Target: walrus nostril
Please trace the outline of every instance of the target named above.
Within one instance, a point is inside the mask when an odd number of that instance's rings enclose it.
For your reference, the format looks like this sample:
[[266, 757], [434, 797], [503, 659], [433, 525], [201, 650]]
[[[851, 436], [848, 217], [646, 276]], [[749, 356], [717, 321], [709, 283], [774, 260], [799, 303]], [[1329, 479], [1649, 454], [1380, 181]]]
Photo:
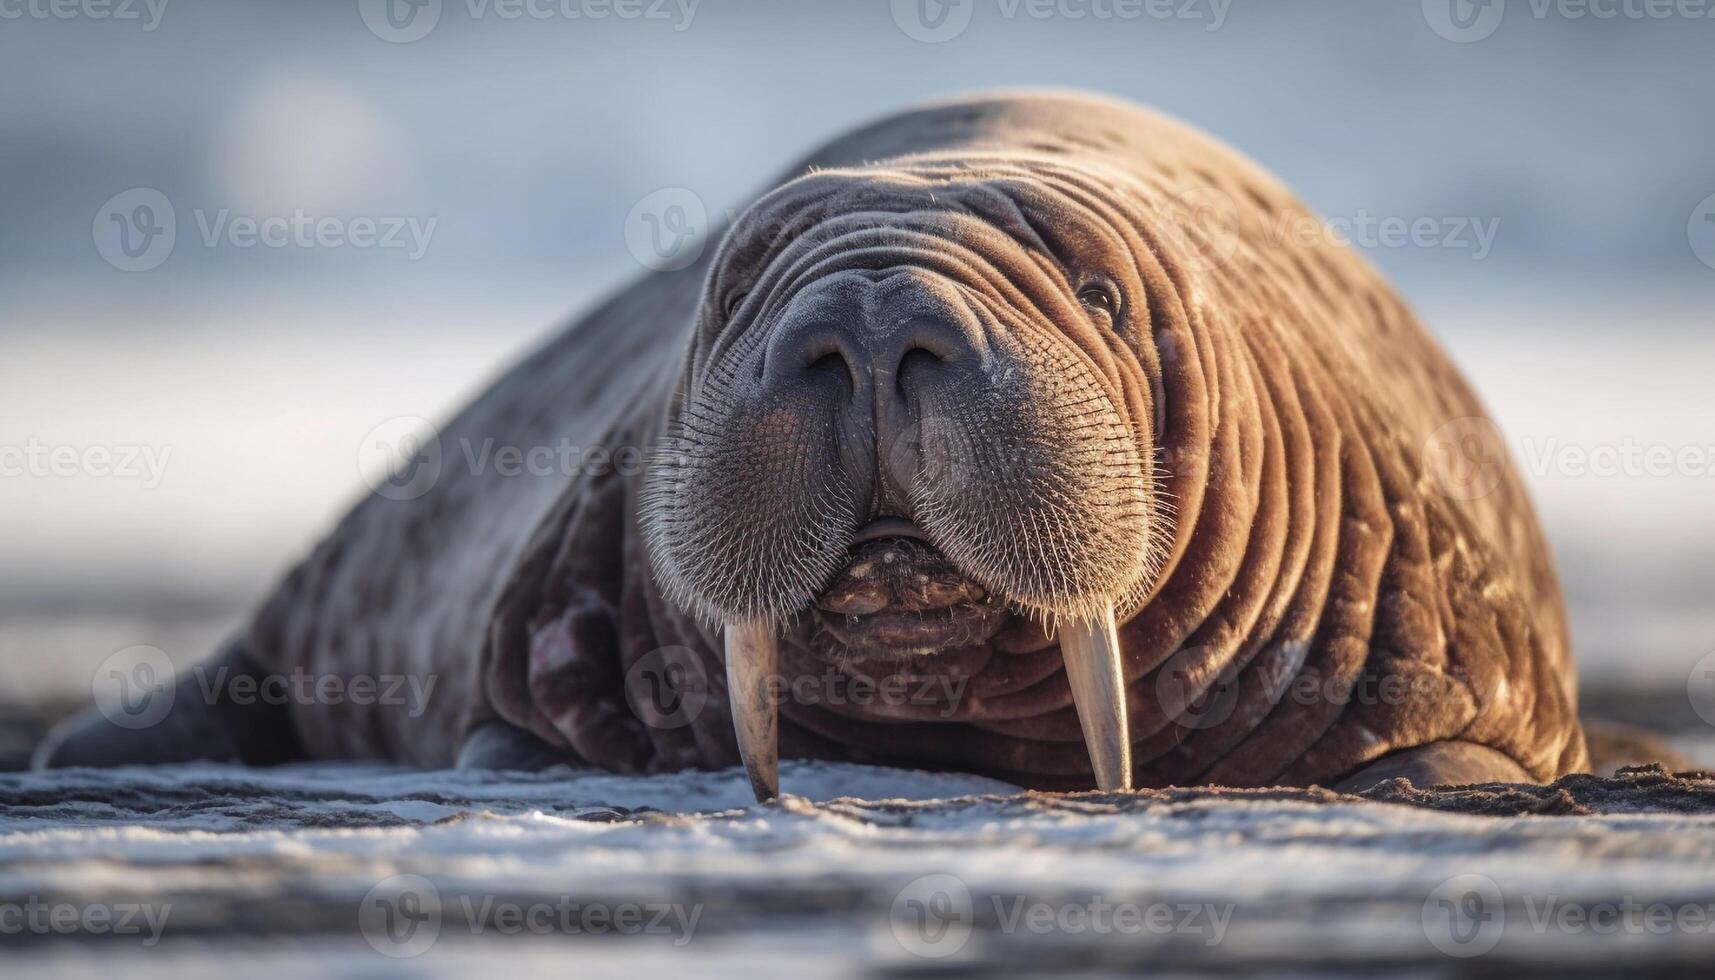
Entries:
[[905, 393], [908, 377], [916, 378], [923, 372], [932, 369], [954, 359], [950, 356], [944, 356], [921, 346], [908, 349], [900, 360], [896, 372], [895, 382], [901, 392]]
[[865, 353], [846, 332], [834, 325], [817, 323], [782, 331], [770, 344], [764, 360], [764, 377], [774, 381], [783, 381], [788, 377], [808, 377], [826, 380], [837, 376], [845, 379], [853, 392], [866, 383], [867, 363]]
[[808, 363], [807, 370], [813, 373], [818, 372], [850, 374], [850, 370], [844, 357], [836, 350], [825, 353], [815, 357]]

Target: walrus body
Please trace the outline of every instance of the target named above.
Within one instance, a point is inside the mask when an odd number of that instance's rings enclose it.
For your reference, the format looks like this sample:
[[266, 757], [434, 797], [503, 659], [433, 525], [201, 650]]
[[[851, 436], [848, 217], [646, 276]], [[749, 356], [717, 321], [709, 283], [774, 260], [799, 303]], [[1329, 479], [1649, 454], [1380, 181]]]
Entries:
[[[367, 498], [284, 582], [225, 658], [250, 673], [435, 678], [428, 704], [294, 703], [268, 720], [229, 711], [199, 726], [239, 730], [184, 745], [172, 718], [155, 735], [69, 731], [44, 756], [51, 764], [161, 760], [199, 755], [387, 759], [425, 766], [561, 761], [640, 773], [739, 763], [726, 661], [760, 642], [781, 680], [779, 752], [985, 773], [1030, 786], [1340, 784], [1403, 773], [1422, 781], [1552, 778], [1587, 766], [1562, 606], [1550, 556], [1519, 480], [1500, 458], [1477, 489], [1446, 485], [1431, 449], [1484, 414], [1460, 376], [1390, 288], [1358, 256], [1320, 236], [1281, 234], [1309, 216], [1277, 182], [1232, 152], [1170, 120], [1121, 104], [1062, 95], [974, 98], [905, 112], [843, 137], [794, 168], [693, 267], [646, 276], [550, 341], [440, 430], [442, 473], [422, 496]], [[527, 475], [465, 465], [487, 448], [569, 446], [601, 464]], [[663, 663], [703, 684], [698, 705], [653, 700]]]

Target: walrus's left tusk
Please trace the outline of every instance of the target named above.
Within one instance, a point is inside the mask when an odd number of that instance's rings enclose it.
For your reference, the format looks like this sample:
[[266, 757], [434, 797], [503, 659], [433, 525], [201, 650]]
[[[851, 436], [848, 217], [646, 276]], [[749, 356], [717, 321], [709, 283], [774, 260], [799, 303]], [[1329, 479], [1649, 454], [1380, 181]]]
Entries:
[[1122, 791], [1131, 789], [1131, 751], [1124, 679], [1114, 610], [1110, 607], [1092, 621], [1061, 627], [1061, 651], [1097, 784], [1103, 791]]
[[725, 655], [729, 697], [739, 750], [758, 801], [765, 802], [778, 797], [778, 710], [773, 694], [773, 679], [777, 671], [778, 641], [772, 624], [765, 622], [734, 622], [725, 627]]

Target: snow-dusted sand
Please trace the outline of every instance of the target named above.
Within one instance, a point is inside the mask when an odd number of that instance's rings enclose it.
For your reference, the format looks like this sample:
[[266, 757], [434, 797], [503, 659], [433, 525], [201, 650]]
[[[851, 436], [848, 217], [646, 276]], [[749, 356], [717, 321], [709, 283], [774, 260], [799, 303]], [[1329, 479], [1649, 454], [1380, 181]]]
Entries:
[[9, 976], [119, 974], [130, 980], [243, 975], [389, 976], [407, 972], [451, 977], [723, 974], [756, 977], [884, 972], [1034, 972], [1045, 969], [1230, 971], [1292, 964], [1319, 971], [1408, 967], [1428, 973], [1509, 972], [1525, 964], [1562, 973], [1608, 973], [1640, 956], [1656, 969], [1707, 967], [1715, 957], [1715, 779], [1636, 771], [1611, 780], [1574, 776], [1550, 788], [1418, 791], [1392, 786], [1361, 800], [1317, 790], [1146, 792], [1128, 796], [1027, 794], [988, 780], [840, 765], [787, 763], [782, 784], [799, 797], [758, 808], [737, 772], [635, 778], [572, 772], [480, 775], [321, 765], [262, 772], [212, 766], [0, 775], [0, 946]]

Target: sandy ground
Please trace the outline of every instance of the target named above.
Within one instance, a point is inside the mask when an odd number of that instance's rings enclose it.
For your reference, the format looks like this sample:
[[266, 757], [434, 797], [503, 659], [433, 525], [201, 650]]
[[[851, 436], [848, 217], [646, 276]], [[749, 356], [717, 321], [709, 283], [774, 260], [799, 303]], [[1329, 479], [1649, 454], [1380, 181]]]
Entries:
[[123, 969], [127, 978], [299, 974], [342, 976], [439, 975], [743, 975], [1156, 970], [1223, 973], [1291, 966], [1313, 973], [1406, 970], [1419, 974], [1610, 973], [1629, 963], [1663, 973], [1715, 963], [1715, 777], [1630, 769], [1617, 778], [1570, 777], [1552, 786], [1423, 791], [1386, 785], [1362, 799], [1316, 790], [1189, 790], [1061, 796], [1025, 793], [989, 780], [842, 765], [787, 764], [782, 783], [795, 794], [777, 806], [755, 806], [736, 771], [637, 778], [578, 772], [479, 775], [320, 765], [261, 772], [210, 766], [0, 776], [0, 946], [19, 975], [89, 975]]

